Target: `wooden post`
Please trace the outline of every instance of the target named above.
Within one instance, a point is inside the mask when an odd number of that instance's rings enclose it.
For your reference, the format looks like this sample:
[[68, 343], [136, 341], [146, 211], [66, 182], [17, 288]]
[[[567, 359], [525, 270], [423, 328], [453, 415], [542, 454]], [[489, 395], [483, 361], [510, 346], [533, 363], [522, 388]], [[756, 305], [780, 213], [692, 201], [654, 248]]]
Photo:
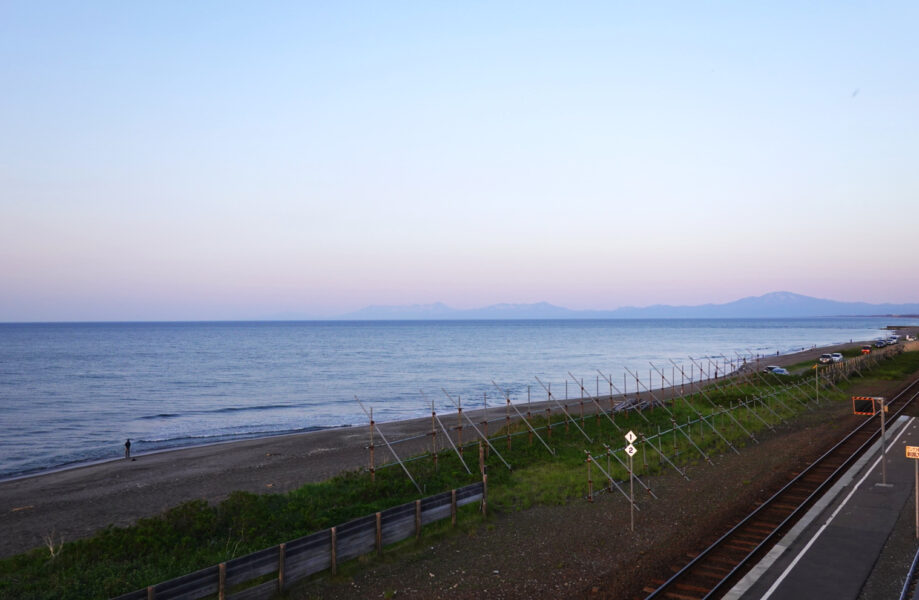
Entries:
[[481, 506], [481, 510], [483, 517], [487, 516], [487, 471], [483, 476], [483, 493]]
[[374, 434], [373, 436], [374, 428], [373, 412], [373, 408], [371, 405], [370, 410], [370, 443], [369, 447], [370, 459], [370, 467], [371, 481], [375, 483], [374, 449]]
[[[488, 436], [488, 430], [487, 407], [487, 393], [483, 393], [483, 419], [482, 423], [483, 429], [483, 435], [487, 440]], [[486, 456], [490, 453], [490, 448], [486, 446], [485, 450]]]
[[421, 535], [422, 522], [421, 515], [421, 499], [415, 501], [415, 520], [416, 540], [420, 539]]
[[612, 375], [610, 374], [608, 379], [609, 387], [610, 414], [614, 421], [616, 412], [615, 410], [615, 406], [613, 398], [613, 392]]
[[552, 432], [551, 421], [551, 408], [547, 406], [546, 408], [547, 428], [547, 438], [551, 439]]
[[285, 587], [286, 542], [279, 545], [279, 555], [278, 578], [278, 593], [283, 592]]
[[591, 456], [588, 451], [586, 462], [587, 462], [588, 482], [588, 502], [593, 502], [592, 491], [591, 466], [592, 461]]
[[451, 491], [451, 525], [454, 526], [456, 525], [457, 515], [457, 507], [456, 488]]
[[382, 556], [382, 533], [381, 512], [377, 512], [375, 515], [375, 522], [376, 528], [375, 543], [378, 556]]
[[649, 378], [648, 391], [650, 396], [650, 400], [652, 408], [652, 412], [655, 405], [654, 396], [651, 391], [653, 388], [652, 375], [652, 371], [653, 370], [649, 369]]
[[[565, 423], [565, 434], [569, 433], [569, 420], [570, 419], [566, 418]], [[569, 405], [565, 404], [565, 413], [569, 415], [570, 415], [570, 411], [568, 410], [568, 406]]]
[[331, 562], [330, 567], [332, 575], [335, 575], [337, 572], [337, 538], [336, 527], [330, 527], [330, 542], [331, 540], [330, 558]]
[[[530, 394], [531, 394], [530, 386], [528, 384], [527, 389], [527, 422], [531, 421], [531, 417], [530, 406], [531, 398]], [[531, 428], [528, 432], [528, 444], [532, 446], [532, 442], [533, 434]]]
[[[599, 384], [597, 380], [596, 401], [595, 424], [599, 426], [600, 420], [600, 415], [603, 411], [599, 401], [600, 401], [599, 390]], [[596, 379], [599, 380], [599, 374]]]
[[510, 420], [510, 399], [508, 395], [506, 398], [506, 417], [505, 421], [506, 425], [506, 442], [507, 450], [510, 451], [511, 449], [511, 443]]
[[663, 452], [662, 436], [661, 431], [661, 427], [662, 426], [658, 425], [658, 432], [657, 436], [659, 448], [658, 460], [658, 464], [661, 465], [662, 461], [661, 455]]
[[484, 474], [485, 462], [485, 453], [484, 446], [481, 439], [478, 444], [479, 456], [479, 460], [480, 474]]
[[432, 413], [432, 429], [431, 433], [432, 437], [432, 453], [435, 470], [436, 472], [438, 465], [438, 454], [436, 440], [436, 414], [434, 406], [434, 402], [432, 399], [431, 403]]
[[463, 428], [462, 419], [462, 414], [461, 397], [458, 396], [458, 406], [457, 411], [458, 424], [457, 429], [458, 441], [457, 445], [461, 456], [463, 452], [462, 437], [462, 432]]
[[642, 452], [643, 460], [643, 464], [644, 472], [647, 473], [648, 469], [647, 457], [648, 453], [645, 447], [647, 442], [644, 434], [639, 434], [640, 438], [640, 443]]
[[616, 421], [616, 406], [613, 402], [613, 375], [611, 372], [609, 375], [609, 413], [613, 420]]
[[[226, 596], [226, 563], [221, 562], [218, 567], [218, 600], [225, 600]], [[152, 599], [152, 596], [148, 595], [148, 600]]]
[[613, 488], [613, 480], [611, 476], [612, 472], [611, 467], [611, 450], [609, 446], [606, 446], [608, 462], [607, 467], [608, 482], [607, 491], [612, 492]]
[[[154, 600], [155, 598], [155, 586], [150, 586], [146, 587], [147, 595], [147, 600]], [[223, 600], [223, 597], [221, 597], [221, 600]]]

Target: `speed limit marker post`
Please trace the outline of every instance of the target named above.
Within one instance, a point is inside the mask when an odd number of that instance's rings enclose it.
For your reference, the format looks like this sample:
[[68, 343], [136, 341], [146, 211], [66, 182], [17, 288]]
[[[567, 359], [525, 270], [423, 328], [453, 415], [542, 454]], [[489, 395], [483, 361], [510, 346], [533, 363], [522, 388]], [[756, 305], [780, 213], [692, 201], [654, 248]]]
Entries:
[[631, 430], [624, 436], [628, 444], [625, 450], [629, 458], [629, 468], [630, 498], [630, 527], [631, 531], [634, 531], [634, 488], [633, 465], [633, 456], [638, 452], [633, 443], [638, 437]]
[[906, 458], [914, 459], [915, 484], [916, 500], [915, 517], [916, 515], [915, 535], [916, 539], [919, 539], [919, 446], [906, 446]]

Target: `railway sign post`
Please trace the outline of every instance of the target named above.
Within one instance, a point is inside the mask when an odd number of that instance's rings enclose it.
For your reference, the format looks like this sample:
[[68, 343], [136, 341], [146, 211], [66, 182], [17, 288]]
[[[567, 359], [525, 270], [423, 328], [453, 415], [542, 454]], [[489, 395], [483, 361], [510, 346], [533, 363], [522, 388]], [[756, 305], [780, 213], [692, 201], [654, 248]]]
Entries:
[[913, 459], [914, 465], [916, 501], [915, 506], [915, 538], [919, 540], [919, 446], [906, 446], [906, 458]]
[[630, 501], [630, 530], [634, 533], [634, 487], [633, 464], [633, 456], [638, 452], [633, 443], [638, 437], [630, 429], [627, 434], [624, 436], [628, 444], [625, 450], [629, 458], [629, 473], [630, 493], [629, 497]]

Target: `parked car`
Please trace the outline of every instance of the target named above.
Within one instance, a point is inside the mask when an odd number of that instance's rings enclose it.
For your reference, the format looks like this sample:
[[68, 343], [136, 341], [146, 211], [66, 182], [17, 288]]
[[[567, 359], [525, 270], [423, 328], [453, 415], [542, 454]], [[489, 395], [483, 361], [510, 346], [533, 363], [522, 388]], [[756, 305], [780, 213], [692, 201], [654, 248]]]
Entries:
[[883, 339], [876, 339], [874, 345], [877, 348], [882, 348], [886, 346], [887, 344], [885, 340]]
[[870, 354], [871, 352], [871, 345], [863, 345], [861, 348], [861, 353], [864, 354]]
[[845, 359], [844, 358], [842, 354], [837, 352], [831, 354], [832, 362], [836, 363], [841, 362]]
[[823, 364], [828, 364], [834, 362], [833, 359], [832, 355], [828, 353], [825, 353], [820, 355], [818, 359], [818, 363]]

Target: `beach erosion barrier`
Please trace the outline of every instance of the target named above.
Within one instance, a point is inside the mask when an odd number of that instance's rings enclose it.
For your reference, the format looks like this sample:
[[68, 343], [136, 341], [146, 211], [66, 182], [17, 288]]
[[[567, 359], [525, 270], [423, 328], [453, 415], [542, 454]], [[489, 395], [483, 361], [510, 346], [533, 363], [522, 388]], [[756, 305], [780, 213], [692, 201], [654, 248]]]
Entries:
[[[762, 369], [773, 357], [750, 354], [729, 359], [723, 356], [692, 359], [689, 365], [672, 362], [671, 368], [650, 366], [647, 382], [629, 370], [623, 382], [614, 382], [611, 376], [601, 373], [596, 378], [594, 394], [587, 390], [591, 385], [569, 373], [575, 396], [569, 396], [568, 378], [562, 386], [540, 383], [546, 399], [532, 397], [527, 385], [525, 402], [512, 402], [510, 393], [495, 384], [498, 394], [492, 396], [482, 395], [475, 404], [456, 398], [453, 413], [436, 413], [432, 402], [429, 428], [401, 438], [391, 437], [382, 446], [374, 441], [391, 423], [375, 423], [371, 406], [369, 414], [368, 470], [372, 476], [385, 468], [401, 467], [408, 472], [412, 462], [427, 460], [437, 461], [441, 452], [456, 452], [462, 461], [465, 451], [487, 439], [486, 456], [495, 447], [511, 449], [513, 439], [524, 435], [532, 445], [534, 436], [547, 435], [546, 441], [551, 442], [553, 430], [593, 418], [650, 409], [700, 393], [701, 388], [731, 380], [755, 380]], [[820, 381], [833, 382], [877, 363], [880, 359], [910, 348], [909, 343], [874, 351], [869, 355], [853, 356], [842, 362], [820, 366]], [[769, 375], [769, 384], [780, 385], [782, 380]], [[512, 424], [524, 423], [525, 427], [514, 430]], [[476, 424], [482, 431], [471, 431]]]
[[457, 509], [479, 501], [484, 512], [487, 495], [487, 475], [482, 481], [384, 510], [293, 540], [237, 558], [164, 582], [118, 596], [112, 600], [193, 600], [215, 597], [219, 600], [261, 600], [270, 598], [312, 575], [324, 571], [335, 573], [340, 563], [373, 552], [381, 554], [385, 547], [412, 537], [420, 538], [423, 526], [450, 517], [455, 526]]

